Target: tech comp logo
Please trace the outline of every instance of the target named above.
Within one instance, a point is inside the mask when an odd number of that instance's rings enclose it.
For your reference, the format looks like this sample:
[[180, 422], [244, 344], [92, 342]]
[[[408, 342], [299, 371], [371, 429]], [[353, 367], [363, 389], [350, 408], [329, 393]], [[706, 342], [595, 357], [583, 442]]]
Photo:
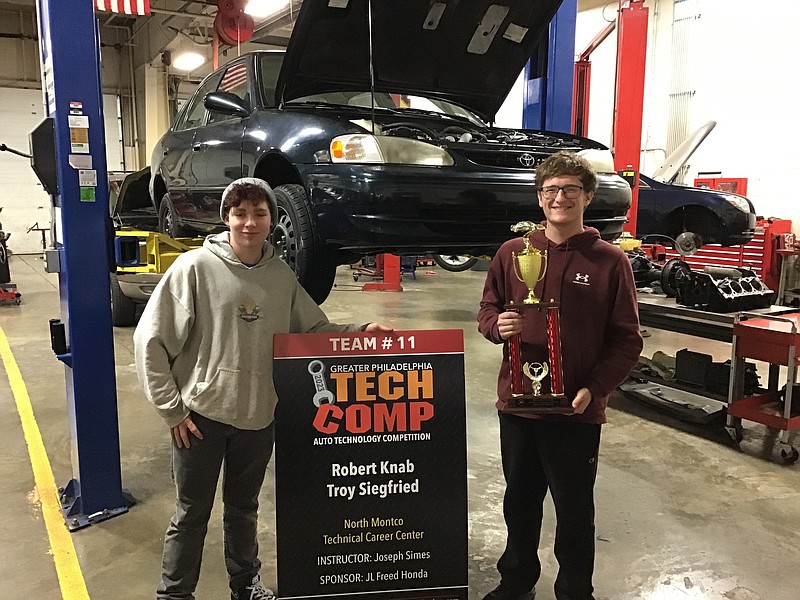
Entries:
[[[312, 426], [321, 434], [330, 435], [347, 432], [351, 434], [402, 432], [420, 432], [425, 424], [434, 417], [434, 386], [432, 364], [423, 362], [362, 365], [327, 365], [319, 360], [312, 360], [307, 367], [308, 372], [314, 382], [315, 393], [312, 400], [317, 410]], [[333, 389], [327, 388], [330, 377]]]

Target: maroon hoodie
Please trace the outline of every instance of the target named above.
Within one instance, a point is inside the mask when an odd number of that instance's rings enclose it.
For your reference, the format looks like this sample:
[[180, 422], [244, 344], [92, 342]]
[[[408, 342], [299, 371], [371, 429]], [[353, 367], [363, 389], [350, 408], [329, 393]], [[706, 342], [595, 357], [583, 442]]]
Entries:
[[[548, 253], [546, 274], [534, 290], [541, 300], [554, 300], [560, 303], [560, 321], [565, 393], [572, 400], [580, 388], [587, 387], [592, 395], [592, 400], [583, 415], [548, 415], [542, 418], [594, 423], [606, 423], [605, 410], [609, 394], [623, 382], [639, 357], [643, 344], [640, 332], [634, 279], [628, 258], [619, 248], [602, 240], [596, 229], [585, 227], [585, 231], [556, 246], [540, 230], [530, 235], [532, 246]], [[493, 343], [504, 343], [502, 363], [498, 379], [498, 408], [502, 408], [510, 395], [510, 372], [508, 346], [499, 335], [497, 320], [499, 314], [505, 311], [504, 305], [512, 300], [520, 304], [529, 290], [515, 275], [512, 252], [519, 253], [525, 247], [522, 237], [507, 241], [498, 251], [488, 270], [478, 317], [478, 330]], [[545, 311], [527, 309], [524, 313], [525, 321], [521, 343], [522, 362], [547, 360], [546, 324]], [[524, 377], [525, 393], [530, 393], [530, 382]]]

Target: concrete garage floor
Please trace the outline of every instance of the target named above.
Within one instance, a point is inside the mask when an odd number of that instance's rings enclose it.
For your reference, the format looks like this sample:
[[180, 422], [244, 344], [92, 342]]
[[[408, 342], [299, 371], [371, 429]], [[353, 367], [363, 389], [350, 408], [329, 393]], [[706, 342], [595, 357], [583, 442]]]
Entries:
[[[735, 600], [795, 600], [800, 588], [800, 463], [788, 467], [775, 463], [774, 435], [759, 425], [747, 423], [743, 452], [734, 448], [721, 426], [686, 425], [618, 395], [613, 398], [609, 424], [604, 428], [597, 491], [597, 564], [595, 580], [598, 600], [720, 598]], [[495, 562], [504, 547], [504, 527], [500, 508], [504, 489], [500, 467], [497, 420], [492, 396], [501, 350], [477, 334], [475, 318], [485, 273], [473, 271], [458, 274], [418, 269], [416, 282], [404, 276], [404, 293], [361, 292], [344, 266], [337, 277], [337, 287], [323, 307], [333, 322], [380, 320], [399, 329], [463, 329], [465, 333], [470, 513], [470, 598], [478, 599], [496, 584]], [[138, 388], [132, 358], [131, 328], [114, 330], [116, 356], [123, 481], [139, 501], [129, 513], [71, 534], [89, 596], [94, 600], [153, 598], [159, 569], [163, 535], [174, 504], [169, 474], [169, 436]], [[71, 476], [63, 368], [50, 351], [47, 319], [59, 314], [56, 276], [45, 274], [39, 256], [14, 256], [11, 263], [12, 276], [23, 294], [22, 306], [0, 305], [0, 328], [5, 333], [27, 389], [57, 485], [64, 485]], [[8, 600], [62, 597], [19, 417], [7, 376], [0, 376], [0, 479], [4, 482], [0, 505], [0, 597]], [[212, 517], [197, 598], [228, 598], [222, 553], [219, 511]], [[262, 493], [261, 530], [263, 577], [266, 583], [275, 583], [274, 488], [270, 475]], [[685, 347], [713, 354], [717, 361], [728, 357], [727, 345], [653, 330], [646, 342], [645, 355], [659, 349], [671, 353]], [[553, 510], [548, 508], [541, 547], [544, 570], [537, 599], [551, 600], [556, 565], [552, 555]], [[85, 597], [68, 593], [63, 598]]]

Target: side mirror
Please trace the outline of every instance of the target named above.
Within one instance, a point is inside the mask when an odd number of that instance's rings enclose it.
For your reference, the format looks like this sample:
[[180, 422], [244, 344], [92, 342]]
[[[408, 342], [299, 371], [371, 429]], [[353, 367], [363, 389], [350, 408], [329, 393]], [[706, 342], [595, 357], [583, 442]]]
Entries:
[[204, 107], [209, 111], [223, 114], [236, 116], [244, 118], [250, 115], [250, 109], [243, 100], [234, 94], [227, 92], [211, 92], [204, 97]]

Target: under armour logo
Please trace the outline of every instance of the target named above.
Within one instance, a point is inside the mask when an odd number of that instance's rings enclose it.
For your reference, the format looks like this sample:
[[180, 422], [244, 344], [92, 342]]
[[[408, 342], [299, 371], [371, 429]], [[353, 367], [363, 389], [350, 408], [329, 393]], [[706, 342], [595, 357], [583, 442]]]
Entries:
[[573, 283], [579, 284], [582, 285], [589, 285], [589, 275], [587, 274], [583, 275], [580, 273], [576, 273], [575, 276]]

